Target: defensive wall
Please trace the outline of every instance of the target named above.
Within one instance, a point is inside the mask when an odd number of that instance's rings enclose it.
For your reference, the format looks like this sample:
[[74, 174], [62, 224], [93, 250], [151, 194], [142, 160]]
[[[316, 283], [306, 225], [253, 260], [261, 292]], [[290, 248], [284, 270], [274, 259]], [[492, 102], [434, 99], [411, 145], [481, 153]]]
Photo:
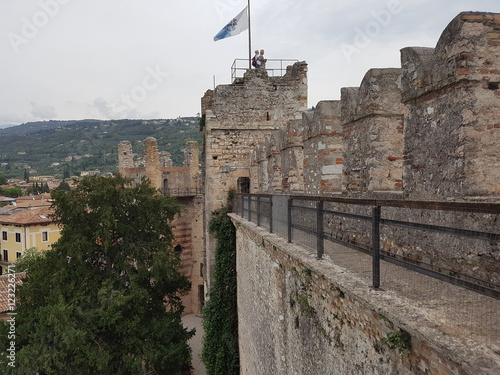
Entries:
[[158, 148], [156, 138], [148, 137], [144, 142], [144, 154], [136, 160], [131, 143], [127, 141], [121, 141], [118, 147], [119, 159], [119, 171], [122, 175], [130, 178], [137, 183], [144, 177], [148, 178], [154, 187], [162, 191], [164, 195], [174, 196], [182, 207], [180, 215], [177, 215], [172, 223], [174, 236], [173, 249], [180, 255], [181, 263], [181, 273], [191, 281], [191, 291], [183, 297], [184, 313], [189, 314], [200, 314], [204, 300], [205, 291], [204, 280], [203, 217], [203, 198], [200, 184], [201, 176], [199, 169], [199, 152], [197, 142], [192, 141], [188, 142], [185, 151], [184, 167], [173, 167], [169, 158], [161, 157]]
[[[307, 65], [303, 62], [290, 67], [285, 77], [268, 77], [265, 71], [249, 70], [242, 79], [206, 92], [202, 100], [205, 222], [209, 221], [211, 212], [226, 203], [229, 189], [238, 189], [242, 192], [274, 194], [303, 194], [365, 199], [413, 201], [500, 202], [500, 14], [465, 12], [458, 15], [443, 32], [435, 48], [408, 47], [401, 50], [401, 68], [369, 69], [358, 88], [341, 88], [341, 101], [319, 101], [314, 111], [307, 111]], [[470, 374], [497, 374], [500, 368], [500, 345], [497, 339], [481, 339], [481, 330], [455, 330], [461, 323], [447, 325], [449, 314], [438, 312], [449, 296], [461, 294], [460, 290], [433, 289], [438, 296], [424, 309], [425, 302], [413, 304], [411, 294], [401, 295], [396, 291], [372, 290], [369, 285], [335, 263], [319, 260], [312, 254], [233, 214], [237, 232], [237, 257], [241, 374]], [[446, 269], [498, 285], [500, 278], [500, 246], [496, 240], [479, 245], [466, 239], [449, 240], [445, 235], [429, 238], [394, 229], [382, 235], [382, 249], [395, 256], [403, 256], [415, 263]], [[426, 225], [446, 224], [460, 229], [464, 222], [472, 223], [473, 229], [498, 233], [500, 221], [495, 217], [464, 213], [456, 216], [400, 210], [388, 211], [388, 219], [402, 218]], [[365, 228], [359, 224], [341, 220], [330, 224], [341, 236], [354, 237], [361, 243], [369, 240]], [[405, 331], [411, 338], [411, 349], [400, 352], [380, 343], [387, 334]], [[213, 242], [205, 231], [207, 264], [212, 262]], [[460, 303], [483, 306], [481, 297], [468, 297]], [[498, 329], [498, 313], [493, 312], [492, 323]], [[345, 208], [347, 214], [359, 214], [358, 208]], [[498, 307], [494, 299], [486, 304]]]

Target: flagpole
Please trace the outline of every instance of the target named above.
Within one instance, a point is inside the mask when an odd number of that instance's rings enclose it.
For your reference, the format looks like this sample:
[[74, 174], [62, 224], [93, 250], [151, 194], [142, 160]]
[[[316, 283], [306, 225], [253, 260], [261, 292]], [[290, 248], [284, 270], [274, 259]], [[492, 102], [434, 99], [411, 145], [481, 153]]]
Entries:
[[252, 56], [251, 45], [251, 33], [250, 14], [250, 0], [248, 0], [248, 9], [247, 7], [248, 13], [248, 29], [249, 47], [249, 68], [250, 70], [252, 66], [251, 63]]

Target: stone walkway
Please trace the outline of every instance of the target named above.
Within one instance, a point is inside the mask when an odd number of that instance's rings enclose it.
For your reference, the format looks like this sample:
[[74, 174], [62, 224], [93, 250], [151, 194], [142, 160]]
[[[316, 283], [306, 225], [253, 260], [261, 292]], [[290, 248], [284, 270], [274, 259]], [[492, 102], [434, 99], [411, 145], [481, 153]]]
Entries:
[[187, 315], [182, 317], [182, 321], [184, 325], [189, 329], [196, 328], [196, 333], [193, 337], [189, 342], [189, 344], [192, 349], [192, 361], [193, 371], [192, 375], [206, 375], [206, 371], [204, 365], [201, 360], [202, 341], [203, 337], [202, 319], [200, 316], [192, 315]]

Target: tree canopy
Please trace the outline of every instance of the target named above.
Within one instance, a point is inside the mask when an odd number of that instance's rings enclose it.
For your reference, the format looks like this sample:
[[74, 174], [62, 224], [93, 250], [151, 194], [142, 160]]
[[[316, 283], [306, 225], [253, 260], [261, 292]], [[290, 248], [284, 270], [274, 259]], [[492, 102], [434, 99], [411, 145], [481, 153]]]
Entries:
[[[173, 236], [170, 223], [180, 208], [172, 198], [163, 196], [145, 181], [130, 188], [130, 181], [118, 175], [110, 178], [96, 177], [84, 178], [76, 189], [69, 191], [53, 190], [55, 215], [62, 225], [61, 237], [51, 250], [25, 260], [22, 264], [28, 272], [17, 292], [15, 343], [15, 368], [9, 366], [8, 352], [2, 352], [0, 368], [7, 374], [143, 374], [149, 370], [160, 374], [181, 374], [183, 368], [189, 367], [191, 353], [186, 341], [195, 333], [184, 328], [181, 321], [182, 307], [179, 294], [189, 288], [189, 281], [179, 273], [180, 260], [171, 247]], [[8, 349], [11, 340], [7, 339], [8, 325], [3, 324], [0, 333], [0, 345]]]

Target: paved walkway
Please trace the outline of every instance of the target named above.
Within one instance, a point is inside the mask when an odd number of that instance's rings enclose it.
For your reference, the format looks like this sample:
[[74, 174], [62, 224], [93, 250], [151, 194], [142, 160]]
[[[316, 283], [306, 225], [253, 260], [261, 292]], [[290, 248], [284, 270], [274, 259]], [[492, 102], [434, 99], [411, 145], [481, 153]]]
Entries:
[[192, 357], [193, 375], [206, 375], [206, 371], [204, 365], [201, 360], [202, 341], [203, 337], [202, 319], [200, 316], [192, 315], [187, 315], [182, 318], [183, 324], [189, 329], [196, 328], [196, 333], [193, 337], [189, 342], [189, 344], [192, 349]]

